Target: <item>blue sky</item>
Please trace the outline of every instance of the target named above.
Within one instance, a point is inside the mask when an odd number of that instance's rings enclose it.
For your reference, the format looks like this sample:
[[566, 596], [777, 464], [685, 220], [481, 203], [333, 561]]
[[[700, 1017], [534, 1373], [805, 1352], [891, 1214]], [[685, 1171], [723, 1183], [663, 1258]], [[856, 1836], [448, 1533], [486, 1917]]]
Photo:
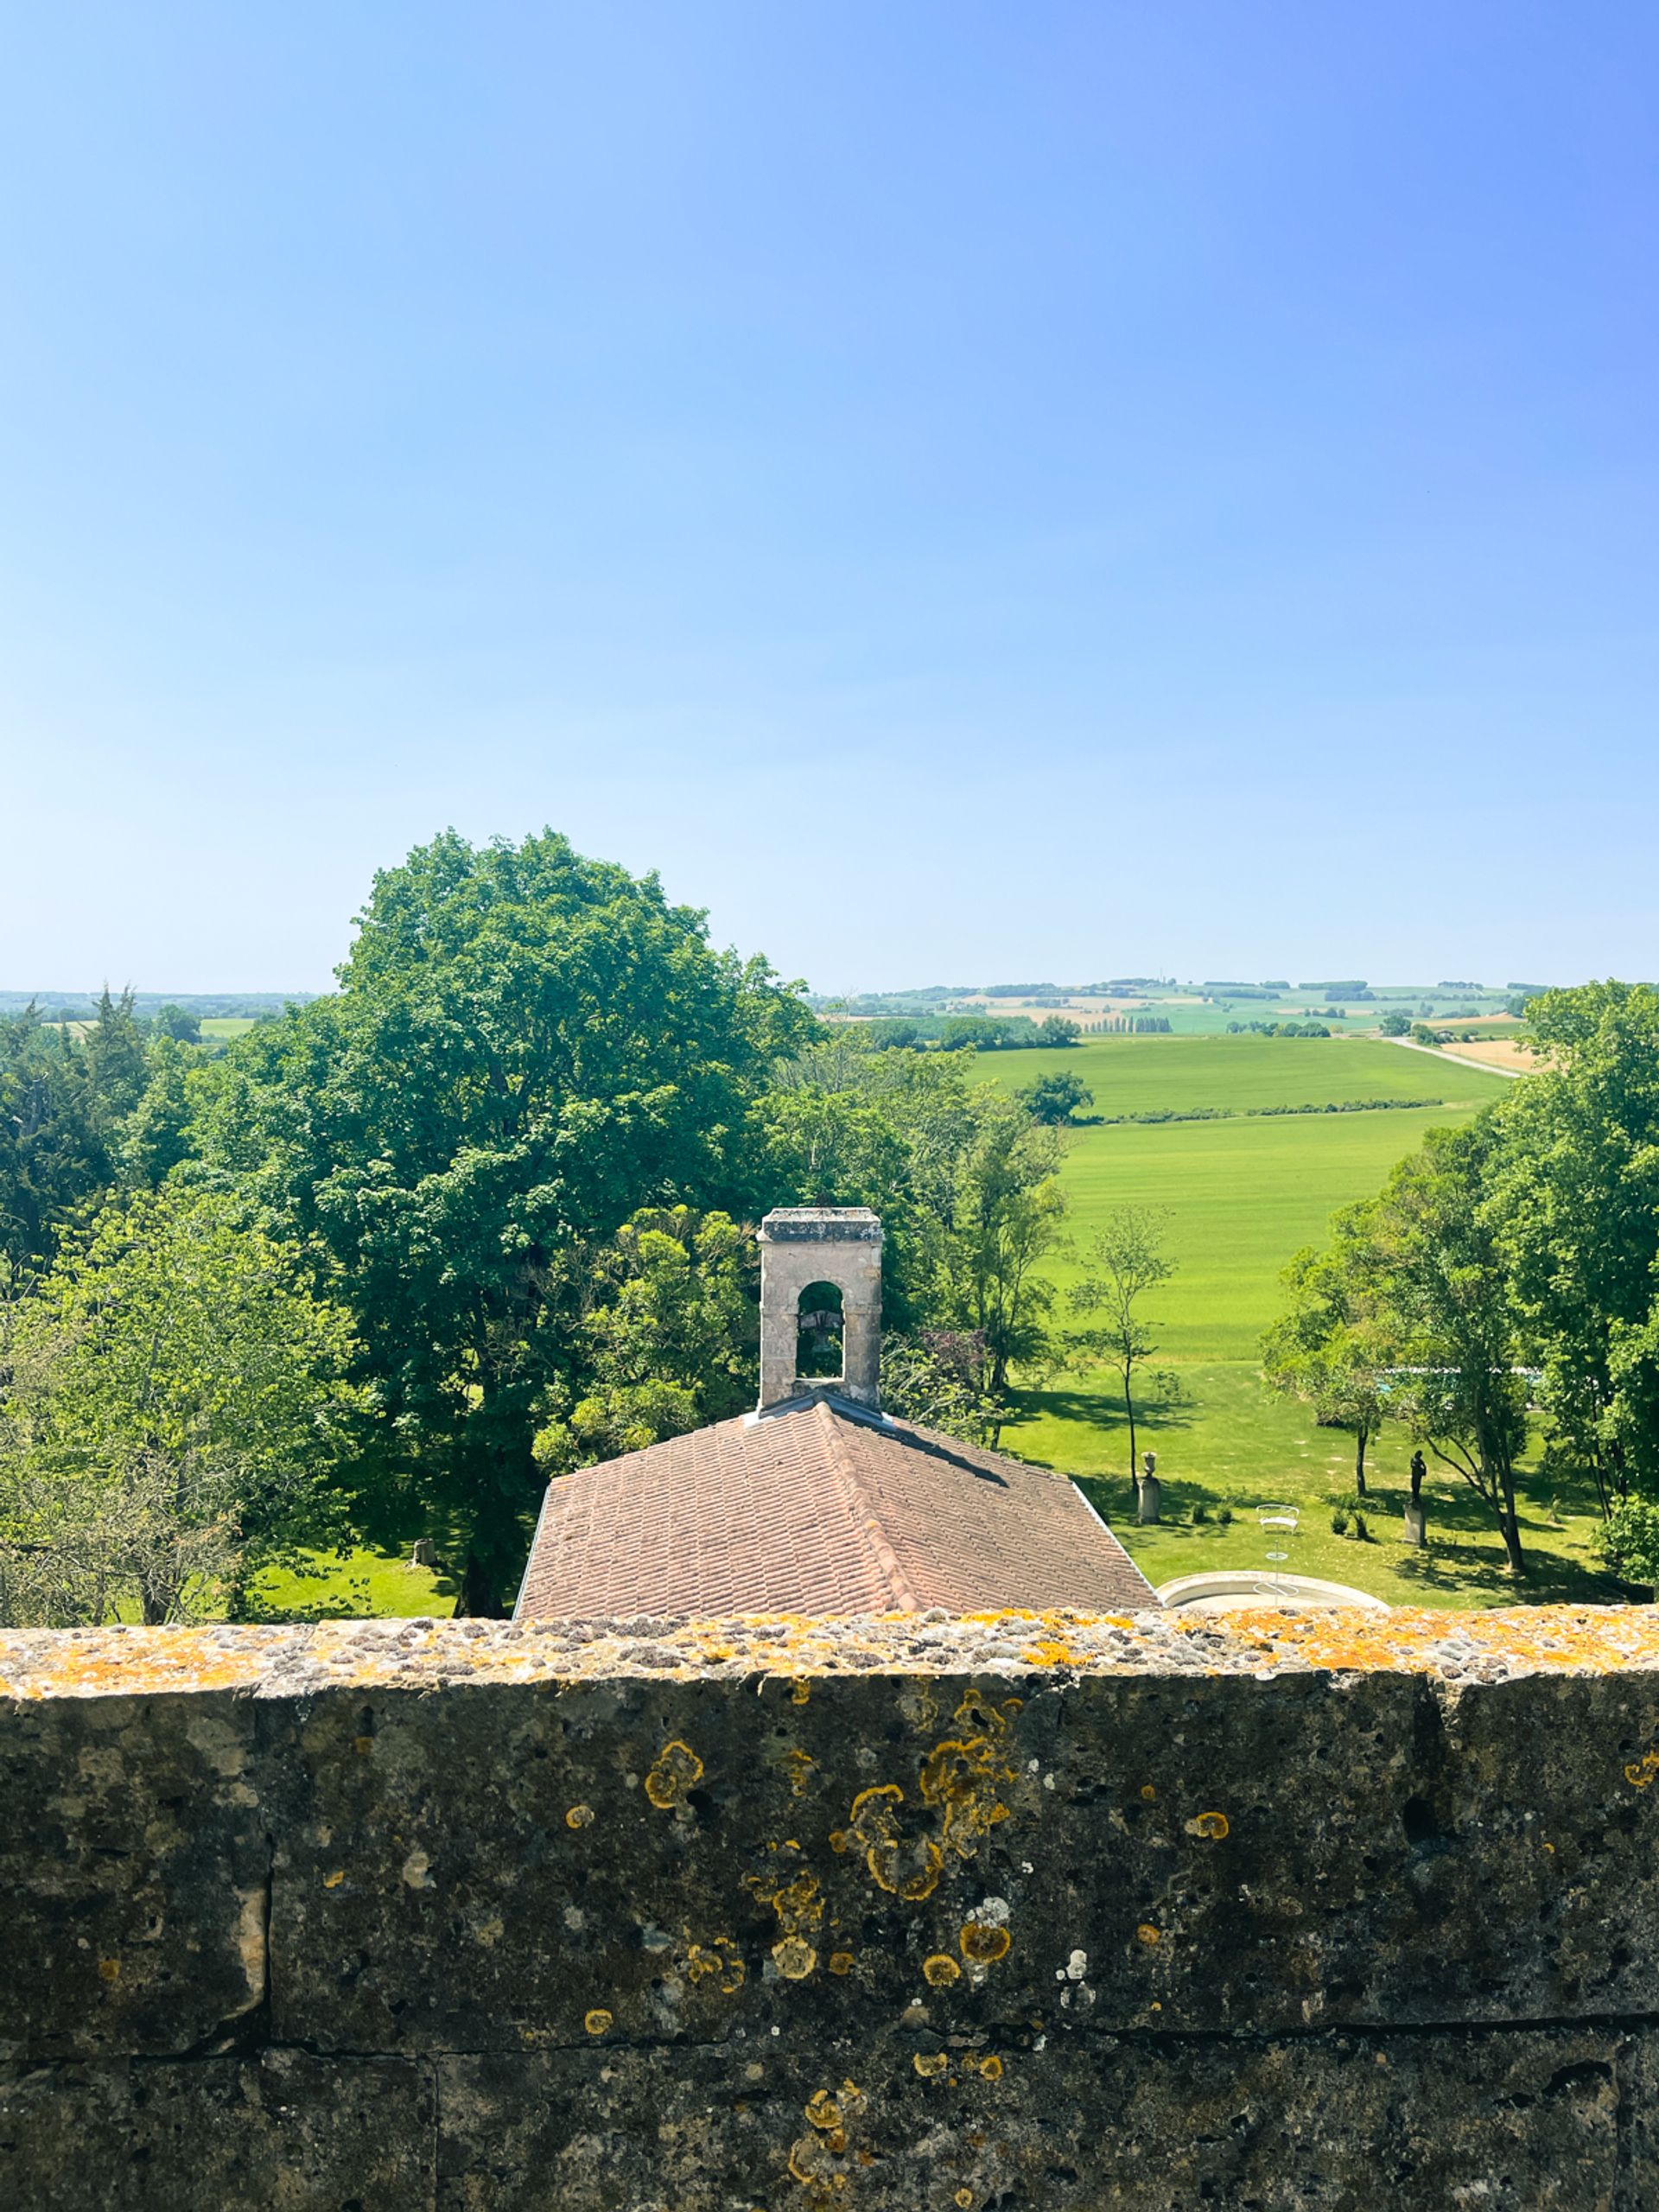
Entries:
[[480, 837], [550, 824], [709, 908], [715, 933], [825, 988], [1136, 973], [1542, 978], [1659, 971], [1656, 337], [1659, 15], [1649, 4], [1052, 0], [617, 0], [617, 4], [80, 4], [8, 9], [0, 189], [0, 984], [322, 988], [375, 869], [447, 823]]

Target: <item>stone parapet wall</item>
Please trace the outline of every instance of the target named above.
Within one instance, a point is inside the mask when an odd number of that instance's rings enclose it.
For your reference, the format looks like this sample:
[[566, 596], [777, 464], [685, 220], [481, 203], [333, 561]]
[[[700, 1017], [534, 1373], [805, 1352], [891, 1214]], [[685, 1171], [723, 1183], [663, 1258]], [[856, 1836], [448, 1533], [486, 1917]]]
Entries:
[[558, 2208], [558, 2212], [919, 2212], [919, 2208], [1352, 2209], [1659, 2206], [1659, 1626], [1646, 1609], [1525, 1612], [545, 1624], [412, 1624], [0, 1636], [0, 1875], [8, 1915], [0, 1990], [0, 2204], [35, 2207]]

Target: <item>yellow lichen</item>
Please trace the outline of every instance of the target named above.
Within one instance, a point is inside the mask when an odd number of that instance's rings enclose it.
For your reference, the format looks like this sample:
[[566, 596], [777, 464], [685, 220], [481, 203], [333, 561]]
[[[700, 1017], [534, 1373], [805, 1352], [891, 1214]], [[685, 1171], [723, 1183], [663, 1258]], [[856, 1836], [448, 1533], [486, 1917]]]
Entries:
[[1659, 1772], [1659, 1752], [1649, 1751], [1639, 1762], [1625, 1765], [1624, 1771], [1626, 1781], [1637, 1789], [1646, 1789]]
[[913, 2056], [912, 2063], [915, 2073], [922, 2078], [937, 2077], [946, 2071], [950, 2063], [949, 2056], [944, 2052], [929, 2053], [917, 2052]]
[[955, 2192], [954, 2203], [964, 2212], [973, 2204], [973, 2194], [969, 2189], [963, 2187]]
[[1225, 1815], [1217, 1811], [1205, 1811], [1185, 1821], [1183, 1825], [1187, 1834], [1207, 1840], [1224, 1840], [1230, 1833], [1230, 1823]]
[[772, 1955], [780, 1975], [788, 1980], [796, 1980], [804, 1979], [810, 1974], [817, 1964], [817, 1951], [811, 1945], [800, 1936], [790, 1936], [783, 1939], [772, 1948]]
[[840, 1950], [831, 1954], [828, 1961], [829, 1968], [832, 1974], [842, 1976], [850, 1972], [855, 1963], [854, 1955], [850, 1951]]
[[1148, 1802], [1155, 1801], [1157, 1794], [1155, 1787], [1149, 1783], [1141, 1786], [1140, 1795], [1142, 1800]]
[[584, 2028], [590, 2036], [599, 2037], [607, 2033], [613, 2024], [613, 2015], [607, 2009], [595, 2007], [590, 2010], [584, 2016]]
[[688, 1944], [684, 1961], [687, 1977], [694, 1986], [711, 1977], [718, 1977], [721, 1994], [734, 1994], [743, 1986], [747, 1974], [746, 1964], [736, 1945], [728, 1937], [719, 1937], [706, 1946], [694, 1942]]
[[645, 1789], [651, 1803], [659, 1809], [672, 1809], [683, 1803], [690, 1789], [702, 1779], [704, 1770], [702, 1761], [688, 1745], [676, 1738], [666, 1745], [645, 1777]]
[[990, 1964], [1002, 1958], [1010, 1948], [1011, 1938], [1007, 1928], [970, 1920], [959, 1929], [958, 1942], [963, 1956], [974, 1964]]
[[841, 2126], [842, 2116], [840, 2107], [828, 2089], [818, 2089], [808, 2101], [804, 2108], [804, 2115], [810, 2125], [822, 2131], [830, 2131]]
[[798, 1798], [805, 1794], [809, 1772], [817, 1764], [810, 1755], [796, 1747], [786, 1755], [786, 1763], [790, 1769], [790, 1783], [791, 1794]]
[[908, 1842], [899, 1831], [893, 1808], [904, 1801], [904, 1792], [897, 1784], [885, 1783], [865, 1789], [855, 1798], [847, 1834], [864, 1847], [868, 1871], [880, 1887], [907, 1902], [922, 1902], [936, 1889], [944, 1866], [939, 1847], [927, 1838]]
[[983, 2079], [993, 2081], [1001, 2079], [1003, 2073], [1003, 2062], [998, 2055], [993, 2053], [985, 2056], [979, 2061], [978, 2070]]
[[924, 1961], [922, 1971], [929, 1985], [936, 1987], [948, 1986], [959, 1979], [961, 1969], [954, 1960], [945, 1954], [935, 1954]]
[[791, 1692], [791, 1702], [798, 1706], [804, 1706], [809, 1700], [810, 1693], [809, 1682], [804, 1679], [796, 1679], [793, 1683]]
[[323, 1876], [321, 1884], [325, 1888], [333, 1889], [340, 1885], [346, 1878], [345, 1869], [337, 1869]]
[[122, 1970], [120, 1960], [116, 1957], [100, 1957], [98, 1969], [100, 1978], [108, 1984], [113, 1984], [119, 1980]]
[[593, 1809], [584, 1803], [574, 1806], [568, 1810], [565, 1815], [565, 1821], [568, 1827], [573, 1830], [577, 1830], [590, 1825], [595, 1817]]
[[[922, 1762], [918, 1781], [924, 1802], [941, 1813], [941, 1844], [964, 1858], [974, 1856], [982, 1840], [993, 1827], [1009, 1817], [1009, 1808], [999, 1800], [1000, 1786], [1014, 1779], [1014, 1770], [1006, 1764], [1001, 1751], [1013, 1727], [1007, 1713], [991, 1706], [976, 1688], [969, 1688], [953, 1716], [959, 1727], [978, 1725], [978, 1732], [941, 1740]], [[1019, 1702], [1010, 1700], [1012, 1709], [1019, 1711]]]
[[1141, 1923], [1135, 1932], [1138, 1942], [1149, 1948], [1156, 1946], [1161, 1940], [1160, 1931], [1154, 1926], [1148, 1923]]

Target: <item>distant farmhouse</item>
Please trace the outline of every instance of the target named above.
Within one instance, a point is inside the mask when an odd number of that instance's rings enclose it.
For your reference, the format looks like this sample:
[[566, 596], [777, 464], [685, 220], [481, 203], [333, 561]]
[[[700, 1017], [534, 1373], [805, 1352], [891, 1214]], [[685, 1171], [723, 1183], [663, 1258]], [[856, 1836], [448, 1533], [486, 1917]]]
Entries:
[[[1153, 1589], [1080, 1492], [1067, 1478], [883, 1414], [880, 1405], [881, 1224], [863, 1208], [777, 1209], [762, 1224], [760, 1393], [757, 1410], [553, 1480], [547, 1492], [517, 1608], [518, 1620], [647, 1615], [656, 1618], [772, 1613], [846, 1616], [945, 1609], [955, 1614], [1010, 1609], [1119, 1611], [1157, 1606]], [[801, 1376], [801, 1346], [835, 1313], [842, 1321], [842, 1373], [822, 1380]]]

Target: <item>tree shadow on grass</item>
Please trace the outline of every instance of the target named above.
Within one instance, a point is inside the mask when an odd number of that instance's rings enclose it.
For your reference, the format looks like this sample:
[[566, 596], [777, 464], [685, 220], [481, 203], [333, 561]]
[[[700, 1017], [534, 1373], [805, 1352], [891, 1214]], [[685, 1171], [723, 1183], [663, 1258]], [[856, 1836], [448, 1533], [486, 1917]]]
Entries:
[[[1065, 1382], [1011, 1391], [1012, 1415], [1004, 1427], [1004, 1438], [1018, 1452], [1017, 1432], [1043, 1419], [1077, 1423], [1102, 1433], [1127, 1432], [1128, 1420], [1121, 1397], [1074, 1383]], [[1155, 1430], [1166, 1434], [1194, 1427], [1202, 1411], [1193, 1397], [1177, 1382], [1174, 1389], [1152, 1390], [1135, 1400], [1136, 1430]], [[1033, 1459], [1033, 1465], [1052, 1465], [1048, 1461]]]

